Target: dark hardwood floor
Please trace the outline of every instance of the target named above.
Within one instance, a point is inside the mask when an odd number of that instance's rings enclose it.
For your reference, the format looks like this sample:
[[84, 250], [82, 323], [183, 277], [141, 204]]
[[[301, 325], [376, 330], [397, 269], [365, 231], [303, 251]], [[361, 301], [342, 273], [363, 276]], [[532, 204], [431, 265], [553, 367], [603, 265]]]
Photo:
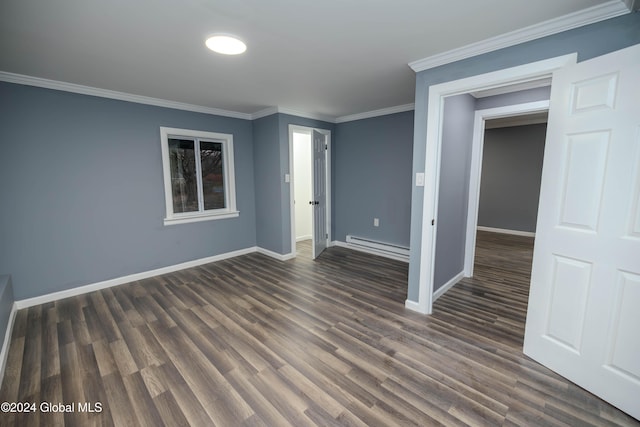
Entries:
[[[298, 258], [283, 263], [256, 253], [22, 310], [17, 313], [0, 401], [75, 404], [72, 412], [0, 413], [0, 425], [33, 426], [139, 425], [260, 426], [410, 426], [450, 425], [595, 426], [636, 425], [640, 423], [522, 355], [522, 347], [531, 253], [531, 239], [479, 233], [475, 278], [463, 280], [436, 302], [433, 316], [422, 316], [405, 309], [407, 264], [336, 247], [328, 249], [317, 261], [311, 261], [309, 243], [302, 243]], [[80, 412], [80, 404], [101, 404], [102, 412]]]

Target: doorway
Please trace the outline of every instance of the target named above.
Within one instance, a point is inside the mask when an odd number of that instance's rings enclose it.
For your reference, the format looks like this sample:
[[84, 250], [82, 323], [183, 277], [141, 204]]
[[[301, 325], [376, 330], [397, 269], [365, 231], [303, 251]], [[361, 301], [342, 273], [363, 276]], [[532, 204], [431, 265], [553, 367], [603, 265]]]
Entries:
[[[406, 307], [424, 314], [431, 314], [434, 298], [434, 282], [437, 229], [439, 225], [438, 211], [439, 189], [441, 169], [440, 161], [442, 145], [441, 141], [445, 99], [452, 96], [469, 94], [479, 91], [526, 84], [532, 82], [551, 78], [554, 71], [577, 62], [577, 55], [570, 54], [521, 66], [431, 86], [428, 95], [427, 138], [426, 148], [424, 182], [431, 184], [424, 187], [422, 227], [422, 236], [420, 248], [421, 260], [418, 267], [419, 274], [418, 302], [407, 300]], [[467, 233], [470, 226], [466, 224]], [[461, 271], [459, 279], [463, 277]], [[463, 247], [463, 260], [465, 251]], [[461, 227], [466, 228], [463, 223]]]
[[[469, 184], [469, 192], [465, 246], [464, 277], [473, 277], [477, 230], [479, 225], [490, 229], [518, 234], [511, 225], [505, 225], [500, 218], [486, 218], [496, 215], [485, 208], [484, 212], [480, 212], [481, 200], [481, 193], [485, 139], [488, 126], [497, 129], [501, 126], [514, 127], [524, 124], [545, 123], [545, 133], [549, 104], [548, 100], [532, 102], [479, 110], [475, 112]], [[528, 206], [526, 209], [535, 211], [536, 215], [524, 222], [534, 223], [526, 226], [527, 230], [522, 230], [525, 236], [532, 236], [531, 232], [535, 227], [535, 216], [537, 216], [537, 201], [540, 189], [541, 164], [543, 153], [539, 149], [544, 147], [544, 134], [541, 139], [541, 145], [529, 153], [540, 158], [539, 169], [532, 170], [531, 165], [521, 158], [516, 162], [508, 158], [501, 158], [499, 162], [508, 162], [508, 164], [499, 164], [498, 167], [508, 167], [515, 169], [511, 175], [507, 174], [500, 175], [499, 180], [510, 179], [519, 176], [518, 169], [528, 170], [531, 177], [528, 184], [530, 188], [529, 193], [535, 192], [535, 206]], [[499, 203], [499, 198], [509, 198], [508, 203], [519, 203], [515, 199], [523, 196], [516, 191], [506, 192], [494, 192], [495, 205]], [[484, 216], [484, 224], [479, 224], [479, 218]], [[485, 201], [491, 195], [485, 194]], [[493, 171], [490, 167], [485, 173]], [[499, 206], [493, 210], [501, 210]]]
[[438, 218], [442, 109], [445, 98], [480, 88], [493, 88], [524, 81], [551, 75], [550, 117], [545, 148], [523, 353], [640, 420], [636, 397], [640, 392], [637, 335], [640, 272], [637, 261], [640, 252], [639, 223], [638, 139], [640, 124], [636, 113], [640, 107], [640, 88], [637, 84], [637, 76], [640, 71], [640, 44], [577, 63], [574, 55], [562, 57], [430, 87], [429, 91], [425, 169], [427, 186], [424, 193], [421, 252], [418, 301], [412, 308], [428, 313], [432, 310], [434, 257]]
[[[329, 130], [293, 125], [289, 125], [289, 151], [291, 230], [291, 245], [293, 254], [308, 256], [314, 259], [318, 257], [331, 241], [330, 230], [330, 160], [331, 134]], [[300, 252], [295, 249], [300, 245], [305, 246]]]

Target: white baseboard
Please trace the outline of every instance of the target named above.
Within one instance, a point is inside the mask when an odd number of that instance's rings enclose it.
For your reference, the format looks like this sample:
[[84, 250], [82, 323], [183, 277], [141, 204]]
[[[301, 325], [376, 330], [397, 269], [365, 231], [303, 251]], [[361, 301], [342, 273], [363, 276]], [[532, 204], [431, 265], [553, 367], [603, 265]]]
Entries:
[[95, 291], [152, 277], [231, 258], [257, 252], [281, 261], [285, 261], [295, 257], [295, 254], [280, 254], [258, 247], [252, 247], [186, 262], [144, 272], [137, 273], [91, 284], [81, 286], [66, 290], [43, 295], [36, 297], [15, 301], [12, 307], [3, 345], [0, 354], [0, 385], [2, 382], [7, 360], [13, 325], [17, 311], [21, 309]]
[[81, 286], [36, 297], [16, 301], [17, 308], [20, 309], [55, 301], [69, 297], [80, 295], [90, 292], [107, 288], [160, 275], [198, 266], [205, 264], [256, 252], [258, 250], [257, 246], [243, 249], [173, 265], [152, 270], [133, 274], [91, 284]]
[[310, 235], [305, 235], [296, 238], [296, 242], [304, 241], [307, 240], [311, 240], [312, 238], [312, 236]]
[[478, 231], [482, 231], [498, 233], [514, 235], [520, 236], [531, 237], [535, 237], [535, 233], [534, 232], [530, 232], [515, 230], [497, 228], [481, 226], [478, 226], [477, 229]]
[[457, 283], [463, 278], [464, 278], [464, 270], [456, 275], [442, 286], [435, 291], [433, 295], [433, 300], [434, 302], [441, 296]]
[[419, 303], [408, 299], [406, 300], [405, 301], [405, 308], [422, 314], [426, 314], [426, 311], [421, 307]]
[[260, 247], [256, 247], [256, 252], [270, 257], [281, 261], [286, 261], [295, 258], [295, 253], [281, 254], [265, 249]]
[[348, 243], [340, 241], [333, 241], [331, 246], [336, 246], [370, 254], [384, 257], [404, 262], [409, 263], [409, 258], [392, 254], [393, 253], [385, 253], [387, 252], [373, 250], [366, 248], [353, 245], [349, 245]]
[[16, 303], [14, 301], [10, 315], [5, 333], [5, 337], [0, 354], [0, 384], [2, 384], [4, 377], [6, 365], [8, 357], [9, 348], [11, 340], [12, 330], [18, 308]]

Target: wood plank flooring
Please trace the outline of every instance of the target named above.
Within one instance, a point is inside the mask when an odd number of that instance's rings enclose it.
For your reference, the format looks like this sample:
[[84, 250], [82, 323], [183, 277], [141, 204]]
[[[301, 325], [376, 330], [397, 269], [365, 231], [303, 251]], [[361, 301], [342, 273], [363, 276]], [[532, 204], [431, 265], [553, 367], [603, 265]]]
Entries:
[[[328, 249], [317, 261], [311, 261], [309, 243], [301, 244], [298, 258], [283, 263], [259, 254], [252, 254], [18, 311], [14, 326], [5, 377], [0, 392], [0, 401], [75, 404], [73, 412], [0, 413], [1, 426], [85, 426], [89, 425], [158, 426], [429, 426], [433, 425], [510, 426], [636, 426], [640, 423], [522, 355], [522, 345], [532, 244], [531, 239], [479, 233], [475, 278], [463, 280], [436, 302], [434, 316], [427, 317], [405, 310], [407, 264], [336, 247]], [[102, 404], [102, 412], [81, 412], [78, 404]]]

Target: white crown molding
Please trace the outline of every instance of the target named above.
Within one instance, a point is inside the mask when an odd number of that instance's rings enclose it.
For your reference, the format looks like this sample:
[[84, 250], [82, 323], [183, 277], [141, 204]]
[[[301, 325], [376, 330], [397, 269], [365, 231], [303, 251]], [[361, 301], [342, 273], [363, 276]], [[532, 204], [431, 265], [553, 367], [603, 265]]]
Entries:
[[251, 116], [253, 120], [261, 118], [272, 115], [278, 113], [296, 116], [297, 117], [305, 118], [333, 123], [336, 122], [334, 117], [324, 115], [308, 113], [285, 108], [275, 106], [273, 107], [269, 107], [258, 111], [252, 114]]
[[252, 119], [254, 120], [268, 116], [278, 113], [296, 116], [297, 117], [306, 118], [314, 120], [318, 120], [327, 122], [332, 123], [336, 122], [334, 117], [324, 115], [308, 113], [274, 106], [263, 109], [256, 112], [251, 115]]
[[360, 113], [338, 117], [335, 121], [335, 123], [341, 123], [364, 119], [387, 115], [397, 113], [409, 111], [414, 110], [415, 106], [412, 102], [411, 104], [407, 104], [391, 107]]
[[137, 95], [64, 82], [24, 75], [0, 71], [0, 81], [63, 91], [93, 96], [130, 102], [174, 109], [241, 119], [248, 120], [253, 119], [251, 114], [237, 112], [214, 108], [195, 105], [161, 99]]
[[336, 121], [335, 117], [328, 116], [320, 114], [315, 114], [302, 112], [290, 109], [278, 107], [277, 109], [279, 113], [284, 114], [315, 120], [323, 121], [331, 123], [335, 123]]
[[412, 110], [415, 104], [409, 104], [336, 118], [324, 115], [307, 113], [279, 107], [269, 107], [251, 114], [189, 104], [109, 90], [30, 76], [0, 71], [0, 81], [17, 84], [25, 85], [112, 99], [148, 105], [227, 117], [248, 120], [253, 120], [279, 113], [331, 123], [339, 123]]
[[422, 71], [446, 64], [519, 44], [583, 26], [619, 16], [630, 12], [626, 4], [620, 0], [610, 0], [608, 2], [537, 24], [471, 44], [409, 63], [410, 67], [416, 72]]
[[278, 113], [278, 108], [276, 107], [269, 107], [262, 110], [260, 110], [256, 112], [251, 115], [251, 119], [254, 120], [269, 116]]
[[630, 12], [632, 12], [639, 9], [640, 7], [640, 1], [638, 0], [623, 0], [626, 6]]

